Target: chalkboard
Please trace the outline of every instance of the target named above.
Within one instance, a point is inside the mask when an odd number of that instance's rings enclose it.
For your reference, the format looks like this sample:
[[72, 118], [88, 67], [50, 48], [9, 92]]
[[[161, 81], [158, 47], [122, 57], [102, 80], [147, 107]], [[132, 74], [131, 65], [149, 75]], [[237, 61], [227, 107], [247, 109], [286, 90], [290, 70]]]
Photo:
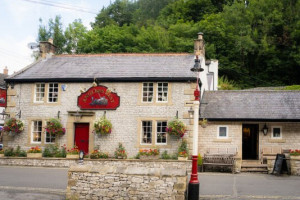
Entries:
[[278, 154], [277, 153], [276, 158], [274, 165], [272, 174], [279, 175], [282, 173], [282, 169], [284, 163], [286, 168], [287, 168], [285, 160], [285, 155], [283, 154]]

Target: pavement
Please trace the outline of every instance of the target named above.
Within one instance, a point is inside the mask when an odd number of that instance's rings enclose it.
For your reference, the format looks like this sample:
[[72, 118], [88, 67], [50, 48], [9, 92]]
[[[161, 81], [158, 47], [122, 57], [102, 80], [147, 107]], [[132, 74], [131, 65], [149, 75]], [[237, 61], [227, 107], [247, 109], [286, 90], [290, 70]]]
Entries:
[[[206, 173], [199, 173], [200, 189], [200, 200], [211, 200], [215, 199], [234, 200], [248, 200], [252, 199], [257, 200], [300, 200], [300, 176], [286, 176], [288, 175], [277, 176], [266, 174], [255, 174], [243, 173], [239, 174], [221, 173]], [[64, 168], [21, 167], [15, 166], [0, 166], [0, 200], [61, 200], [65, 199], [65, 193], [66, 193], [68, 169]]]
[[200, 199], [240, 199], [258, 199], [267, 200], [271, 199], [284, 200], [300, 200], [300, 176], [288, 176], [286, 175], [276, 176], [268, 174], [262, 174], [244, 173], [238, 174], [216, 173], [199, 173], [200, 189]]

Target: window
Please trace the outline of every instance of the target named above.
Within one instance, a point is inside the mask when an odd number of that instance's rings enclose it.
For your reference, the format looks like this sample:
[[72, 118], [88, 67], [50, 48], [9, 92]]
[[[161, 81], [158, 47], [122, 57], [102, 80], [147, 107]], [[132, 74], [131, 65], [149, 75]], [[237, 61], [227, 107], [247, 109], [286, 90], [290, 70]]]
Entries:
[[228, 138], [228, 127], [226, 126], [219, 126], [218, 129], [218, 138]]
[[281, 127], [272, 127], [272, 138], [277, 139], [283, 138], [282, 137]]
[[32, 142], [35, 143], [39, 143], [41, 142], [42, 126], [42, 121], [33, 121], [32, 124]]
[[48, 102], [57, 102], [58, 100], [58, 83], [49, 83], [48, 96]]
[[55, 143], [55, 135], [51, 134], [47, 132], [46, 133], [45, 143]]
[[167, 123], [166, 121], [158, 121], [157, 124], [156, 140], [156, 143], [159, 144], [166, 144], [167, 142], [167, 135], [166, 131]]
[[45, 91], [45, 84], [43, 83], [38, 83], [37, 85], [36, 83], [35, 92], [35, 102], [42, 102], [44, 101]]
[[152, 142], [152, 121], [142, 121], [142, 138], [141, 143], [144, 144], [151, 144]]
[[168, 83], [158, 83], [157, 92], [157, 102], [167, 102], [168, 100]]
[[153, 96], [153, 83], [143, 83], [143, 92], [142, 101], [145, 102], [152, 102]]

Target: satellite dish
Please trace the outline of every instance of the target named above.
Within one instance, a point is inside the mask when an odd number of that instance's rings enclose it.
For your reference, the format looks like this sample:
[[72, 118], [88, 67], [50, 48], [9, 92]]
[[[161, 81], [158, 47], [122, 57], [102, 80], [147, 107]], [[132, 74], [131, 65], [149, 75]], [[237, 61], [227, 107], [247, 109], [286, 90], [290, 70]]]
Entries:
[[35, 49], [39, 47], [39, 44], [34, 42], [29, 43], [27, 44], [28, 48], [33, 49]]

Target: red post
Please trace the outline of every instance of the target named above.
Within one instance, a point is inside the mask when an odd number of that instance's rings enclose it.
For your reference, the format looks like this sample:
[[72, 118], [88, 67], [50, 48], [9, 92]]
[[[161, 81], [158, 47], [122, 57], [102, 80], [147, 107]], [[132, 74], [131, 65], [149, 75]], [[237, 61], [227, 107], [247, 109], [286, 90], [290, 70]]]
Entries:
[[191, 185], [192, 184], [199, 184], [198, 175], [198, 166], [197, 168], [198, 164], [197, 162], [198, 160], [198, 156], [193, 155], [192, 158], [192, 172], [190, 180]]

